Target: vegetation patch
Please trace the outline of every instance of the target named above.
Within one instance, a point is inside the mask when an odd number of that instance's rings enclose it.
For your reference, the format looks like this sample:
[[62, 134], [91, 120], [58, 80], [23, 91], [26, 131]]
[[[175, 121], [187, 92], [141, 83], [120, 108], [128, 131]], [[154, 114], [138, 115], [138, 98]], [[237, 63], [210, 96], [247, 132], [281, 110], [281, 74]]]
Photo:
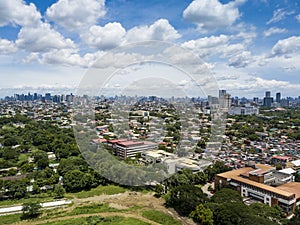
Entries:
[[120, 224], [125, 225], [149, 225], [149, 223], [146, 223], [137, 219], [131, 218], [127, 218], [119, 216], [108, 217], [94, 216], [90, 216], [92, 217], [80, 218], [76, 218], [68, 220], [59, 221], [41, 224], [44, 225], [85, 225], [95, 224], [118, 225]]
[[179, 225], [182, 223], [176, 220], [171, 216], [166, 214], [159, 211], [153, 210], [147, 210], [142, 212], [142, 216], [148, 219], [161, 224], [164, 225]]
[[108, 195], [112, 195], [122, 193], [123, 193], [127, 190], [125, 188], [113, 185], [110, 185], [106, 186], [99, 186], [88, 191], [84, 191], [73, 194], [78, 198], [86, 198], [95, 196], [104, 194]]
[[68, 215], [72, 215], [89, 214], [95, 213], [108, 212], [114, 212], [123, 211], [121, 210], [116, 209], [109, 207], [110, 206], [106, 203], [104, 204], [94, 204], [82, 206], [77, 207], [71, 211]]
[[11, 224], [21, 221], [21, 214], [14, 214], [10, 215], [0, 216], [0, 224], [2, 225]]

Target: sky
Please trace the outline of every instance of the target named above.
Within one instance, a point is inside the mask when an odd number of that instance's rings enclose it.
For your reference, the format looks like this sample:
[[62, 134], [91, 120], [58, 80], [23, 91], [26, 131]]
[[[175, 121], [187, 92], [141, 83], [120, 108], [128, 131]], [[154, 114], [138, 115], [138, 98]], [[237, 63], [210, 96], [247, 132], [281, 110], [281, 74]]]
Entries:
[[271, 91], [274, 97], [276, 92], [281, 92], [283, 97], [291, 96], [295, 97], [300, 95], [300, 1], [290, 0], [174, 0], [69, 0], [0, 0], [0, 98], [4, 95], [12, 95], [16, 92], [39, 91], [67, 92], [76, 89], [88, 70], [104, 55], [110, 53], [114, 48], [143, 41], [154, 40], [173, 43], [192, 52], [203, 60], [217, 81], [220, 89], [225, 89], [233, 96], [258, 97], [263, 98], [265, 91]]

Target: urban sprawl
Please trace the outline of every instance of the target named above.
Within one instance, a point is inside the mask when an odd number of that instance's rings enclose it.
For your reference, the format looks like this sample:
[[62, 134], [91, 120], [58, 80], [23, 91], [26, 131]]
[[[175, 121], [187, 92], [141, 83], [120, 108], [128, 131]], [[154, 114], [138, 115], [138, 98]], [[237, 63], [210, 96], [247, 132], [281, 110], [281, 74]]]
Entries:
[[[66, 95], [36, 94], [17, 94], [0, 100], [0, 119], [5, 120], [19, 116], [35, 121], [50, 123], [60, 129], [69, 129], [78, 125], [92, 128], [96, 134], [89, 141], [89, 145], [94, 146], [101, 145], [117, 158], [136, 166], [155, 164], [161, 164], [165, 166], [169, 174], [175, 174], [187, 169], [195, 173], [201, 172], [219, 162], [228, 167], [228, 171], [215, 174], [210, 185], [209, 197], [224, 187], [230, 187], [237, 191], [243, 198], [244, 203], [249, 205], [255, 202], [261, 202], [270, 206], [279, 205], [287, 217], [291, 216], [300, 204], [300, 97], [294, 97], [282, 98], [279, 91], [273, 98], [270, 91], [266, 91], [265, 96], [261, 98], [256, 97], [252, 99], [232, 97], [224, 90], [219, 90], [219, 97], [211, 96], [204, 98], [185, 98], [194, 106], [196, 114], [194, 118], [187, 117], [188, 131], [187, 138], [182, 130], [182, 122], [180, 116], [183, 112], [179, 113], [171, 102], [176, 102], [176, 98], [168, 99], [152, 96], [136, 98], [127, 96], [106, 97], [102, 96], [90, 98], [86, 96]], [[0, 179], [4, 181], [11, 180], [20, 180], [33, 171], [48, 167], [55, 172], [46, 179], [53, 177], [60, 165], [60, 158], [67, 158], [73, 154], [49, 148], [41, 149], [47, 156], [47, 165], [40, 165], [31, 169], [26, 169], [24, 165], [28, 167], [33, 163], [39, 162], [37, 154], [32, 154], [35, 150], [30, 148], [25, 144], [6, 136], [6, 129], [11, 129], [8, 125], [20, 130], [27, 126], [25, 121], [15, 119], [8, 123], [3, 122], [0, 137], [1, 164], [0, 173]], [[225, 116], [224, 121], [225, 128], [220, 143], [212, 142], [210, 138], [212, 125], [212, 111], [218, 106]], [[127, 113], [128, 118], [124, 118], [121, 122], [126, 123], [122, 135], [115, 133], [115, 125], [121, 121], [110, 111], [111, 105], [120, 100], [127, 102], [131, 106]], [[74, 111], [84, 102], [94, 101], [94, 116], [93, 120], [85, 118], [84, 113], [74, 115]], [[53, 189], [56, 184], [64, 185], [68, 189], [67, 182], [61, 171], [56, 181], [37, 185], [39, 189]], [[27, 155], [23, 164], [5, 163], [5, 159], [12, 160], [15, 156], [10, 156], [8, 150], [20, 155]], [[1, 195], [8, 198], [12, 192], [7, 188], [1, 188]], [[34, 192], [34, 178], [27, 186], [27, 192]], [[178, 150], [183, 139], [189, 143], [184, 143], [185, 151]], [[161, 133], [165, 135], [158, 137]], [[165, 186], [163, 182], [159, 185]]]

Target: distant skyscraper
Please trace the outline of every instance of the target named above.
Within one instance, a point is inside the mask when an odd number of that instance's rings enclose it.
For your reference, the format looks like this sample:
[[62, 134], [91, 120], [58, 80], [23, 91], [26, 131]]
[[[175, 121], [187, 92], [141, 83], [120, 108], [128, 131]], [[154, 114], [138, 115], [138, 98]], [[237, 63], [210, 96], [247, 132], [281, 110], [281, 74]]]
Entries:
[[266, 96], [263, 100], [263, 105], [266, 107], [271, 107], [273, 102], [273, 98], [271, 96], [271, 92], [270, 91], [266, 91]]
[[276, 102], [279, 103], [280, 103], [281, 97], [281, 93], [279, 92], [277, 93], [276, 94]]
[[219, 90], [219, 103], [222, 108], [224, 108], [228, 109], [231, 105], [231, 101], [230, 94], [228, 94], [227, 95], [226, 90]]
[[46, 101], [50, 101], [51, 99], [51, 94], [50, 93], [46, 93], [45, 95], [45, 99]]
[[219, 98], [220, 98], [226, 94], [226, 90], [219, 90]]

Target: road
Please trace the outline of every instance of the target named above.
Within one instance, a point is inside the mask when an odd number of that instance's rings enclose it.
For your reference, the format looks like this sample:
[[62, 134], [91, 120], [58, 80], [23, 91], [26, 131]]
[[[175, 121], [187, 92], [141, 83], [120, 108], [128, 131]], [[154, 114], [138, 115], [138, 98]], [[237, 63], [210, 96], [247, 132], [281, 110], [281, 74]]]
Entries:
[[208, 187], [211, 186], [214, 190], [214, 182], [210, 183], [206, 183], [203, 187], [202, 185], [202, 188], [201, 188], [204, 193], [207, 194], [207, 195], [209, 198], [213, 196], [213, 195], [209, 190], [208, 192]]
[[[59, 200], [61, 201], [56, 201], [41, 203], [42, 208], [46, 209], [51, 208], [61, 207], [61, 206], [70, 204], [73, 202], [69, 200]], [[0, 208], [0, 216], [9, 214], [20, 213], [22, 210], [22, 206], [12, 206], [14, 207], [10, 207]]]

